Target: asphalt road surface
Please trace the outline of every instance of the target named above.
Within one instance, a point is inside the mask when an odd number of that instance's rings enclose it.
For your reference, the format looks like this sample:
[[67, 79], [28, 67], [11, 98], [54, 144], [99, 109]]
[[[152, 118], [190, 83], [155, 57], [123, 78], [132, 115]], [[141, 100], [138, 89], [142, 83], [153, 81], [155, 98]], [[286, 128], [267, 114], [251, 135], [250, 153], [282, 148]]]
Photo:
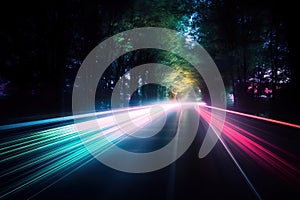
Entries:
[[[213, 199], [259, 199], [225, 149], [221, 142], [218, 142], [213, 149], [205, 158], [199, 159], [198, 156], [199, 150], [206, 132], [206, 124], [201, 122], [199, 126], [197, 135], [192, 144], [184, 154], [175, 162], [168, 166], [157, 171], [145, 173], [129, 173], [118, 171], [107, 166], [95, 159], [90, 154], [91, 161], [76, 170], [65, 177], [58, 181], [49, 179], [33, 184], [14, 194], [9, 196], [8, 199], [31, 199], [35, 200], [52, 199], [123, 199]], [[262, 199], [300, 199], [299, 182], [291, 180], [288, 178], [284, 179], [269, 171], [250, 158], [240, 155], [234, 146], [228, 144], [237, 161]], [[299, 157], [299, 129], [292, 128], [235, 115], [229, 114], [227, 120], [267, 140], [272, 143], [285, 149]], [[179, 113], [176, 112], [169, 114], [164, 128], [156, 135], [144, 141], [137, 139], [125, 140], [118, 145], [126, 150], [137, 152], [148, 152], [162, 147], [169, 142], [176, 133], [178, 126], [178, 121]], [[299, 162], [292, 164], [299, 168]], [[295, 174], [298, 178], [300, 174]]]

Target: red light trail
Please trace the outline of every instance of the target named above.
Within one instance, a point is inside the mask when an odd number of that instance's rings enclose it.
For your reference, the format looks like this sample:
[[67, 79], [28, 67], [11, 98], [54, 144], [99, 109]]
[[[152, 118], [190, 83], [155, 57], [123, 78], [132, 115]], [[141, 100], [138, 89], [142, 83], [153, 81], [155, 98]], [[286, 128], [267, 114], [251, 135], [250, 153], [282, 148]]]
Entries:
[[282, 121], [273, 119], [267, 118], [262, 117], [249, 114], [239, 112], [225, 109], [224, 109], [210, 106], [206, 105], [200, 104], [198, 105], [200, 106], [212, 109], [221, 111], [229, 113], [236, 114], [238, 115], [247, 117], [256, 119], [265, 121], [274, 123], [278, 124], [292, 127], [296, 128], [300, 128], [300, 125], [295, 124]]
[[[242, 128], [229, 122], [228, 120], [225, 120], [224, 125], [222, 129], [222, 133], [221, 138], [225, 140], [229, 144], [235, 147], [239, 147], [237, 149], [249, 156], [259, 164], [270, 171], [279, 175], [283, 178], [289, 177], [297, 181], [300, 181], [300, 169], [287, 161], [296, 160], [295, 163], [299, 161], [298, 157], [277, 146]], [[213, 106], [200, 105], [198, 111], [200, 115], [204, 120], [207, 123], [214, 128], [219, 128], [212, 123], [221, 120], [219, 116], [210, 112], [209, 110], [204, 108], [214, 109], [238, 115], [241, 116], [250, 117], [256, 119], [260, 119], [266, 121], [288, 126], [296, 128], [300, 128], [300, 126], [298, 125], [280, 121], [251, 115], [234, 111], [212, 107]], [[274, 152], [279, 152], [287, 158], [286, 160], [281, 156], [278, 155]]]

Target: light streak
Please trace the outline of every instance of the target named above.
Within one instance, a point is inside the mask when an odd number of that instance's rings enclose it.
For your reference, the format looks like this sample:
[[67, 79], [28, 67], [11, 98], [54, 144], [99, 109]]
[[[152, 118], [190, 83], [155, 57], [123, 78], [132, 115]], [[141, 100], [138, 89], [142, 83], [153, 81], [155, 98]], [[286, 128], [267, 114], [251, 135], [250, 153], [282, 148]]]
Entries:
[[197, 104], [200, 106], [204, 107], [221, 111], [238, 115], [247, 117], [252, 118], [259, 120], [261, 120], [278, 124], [288, 126], [295, 128], [300, 128], [300, 125], [286, 122], [278, 120], [267, 118], [262, 117], [254, 115], [252, 115], [235, 111], [219, 108], [210, 106], [203, 104]]
[[[115, 110], [104, 112], [83, 114], [75, 117], [80, 119], [79, 123], [65, 125], [35, 132], [23, 136], [20, 134], [19, 138], [1, 143], [0, 146], [1, 165], [10, 167], [0, 172], [0, 179], [9, 180], [4, 186], [0, 193], [0, 198], [10, 195], [22, 189], [43, 179], [52, 177], [67, 170], [69, 168], [75, 167], [76, 168], [91, 160], [90, 154], [97, 155], [102, 153], [117, 143], [122, 141], [137, 131], [141, 130], [154, 120], [159, 120], [164, 113], [160, 112], [153, 113], [152, 107], [156, 105], [149, 105]], [[68, 120], [74, 119], [73, 115], [65, 117], [58, 118], [1, 126], [1, 130], [8, 130], [22, 128], [27, 128], [27, 126], [33, 126]], [[179, 105], [176, 104], [160, 104], [166, 114], [175, 111]], [[130, 120], [126, 118], [116, 121], [115, 116], [125, 115], [130, 116]], [[127, 127], [126, 133], [120, 129], [120, 125]], [[126, 124], [132, 122], [137, 126], [130, 126]], [[85, 128], [78, 131], [77, 126]], [[84, 147], [88, 145], [89, 151]], [[101, 118], [95, 119], [95, 115]]]
[[126, 108], [122, 108], [111, 110], [99, 112], [82, 114], [78, 115], [65, 116], [61, 117], [46, 119], [33, 121], [17, 123], [15, 124], [1, 125], [0, 127], [0, 131], [12, 129], [15, 129], [40, 125], [45, 125], [58, 122], [60, 123], [76, 119], [86, 119], [90, 117], [96, 116], [97, 117], [101, 117], [101, 116], [114, 113], [114, 114], [123, 112], [127, 111], [131, 111], [139, 109], [149, 108], [156, 104], [152, 104], [154, 105], [143, 106], [131, 107]]
[[[245, 153], [253, 159], [260, 165], [273, 172], [279, 175], [283, 178], [289, 177], [297, 181], [300, 181], [300, 169], [293, 165], [285, 159], [281, 157], [267, 147], [270, 147], [274, 150], [283, 153], [291, 159], [300, 160], [297, 157], [267, 141], [248, 131], [231, 123], [226, 119], [222, 131], [221, 142], [223, 143], [222, 137], [228, 142], [236, 146], [240, 151]], [[213, 127], [218, 127], [211, 123], [213, 122], [212, 118], [217, 121], [222, 119], [216, 114], [214, 114], [204, 108], [200, 106], [200, 110], [197, 110], [203, 119]], [[211, 108], [211, 106], [204, 106], [207, 108]], [[286, 125], [285, 123], [281, 123], [282, 125]]]
[[241, 167], [238, 162], [235, 158], [230, 150], [226, 144], [223, 140], [219, 135], [217, 135], [223, 146], [235, 164], [248, 184], [251, 188], [257, 197], [257, 198], [261, 200], [262, 199], [261, 197], [255, 188], [250, 180], [247, 176], [246, 174]]
[[[252, 183], [246, 174], [243, 170], [238, 162], [233, 155], [231, 151], [224, 141], [220, 135], [216, 134], [216, 135], [223, 146], [234, 163], [246, 181], [247, 183], [253, 191], [257, 198], [260, 200], [262, 199], [260, 195], [257, 191]], [[211, 113], [209, 112], [204, 113], [201, 109], [201, 111], [197, 110], [199, 113], [211, 127], [214, 131], [214, 132], [218, 132], [214, 130], [220, 126], [215, 126], [212, 124], [209, 123], [213, 121], [212, 119], [211, 121]]]
[[[93, 159], [91, 155], [98, 155], [106, 151], [112, 146], [126, 139], [129, 135], [134, 136], [137, 131], [141, 131], [155, 120], [161, 120], [163, 112], [150, 112], [154, 106], [161, 106], [167, 114], [171, 112], [176, 111], [182, 106], [192, 107], [197, 107], [200, 114], [204, 120], [214, 128], [219, 128], [210, 122], [218, 123], [219, 117], [216, 112], [213, 116], [209, 109], [215, 109], [221, 111], [287, 126], [299, 129], [300, 125], [293, 124], [276, 120], [256, 116], [229, 110], [212, 107], [202, 103], [188, 102], [180, 103], [174, 102], [167, 104], [163, 104], [126, 108], [122, 108], [117, 110], [93, 113], [88, 113], [75, 116], [70, 116], [47, 119], [8, 125], [0, 126], [0, 131], [20, 131], [20, 134], [13, 137], [9, 136], [0, 143], [1, 169], [0, 174], [0, 180], [9, 180], [0, 193], [0, 198], [7, 196], [46, 178], [50, 178], [70, 171], [71, 168], [76, 169]], [[225, 142], [235, 146], [237, 149], [253, 159], [259, 164], [272, 172], [299, 180], [300, 170], [289, 162], [278, 155], [272, 150], [275, 150], [294, 159], [299, 159], [295, 156], [241, 127], [226, 120], [222, 131], [224, 135], [218, 136], [223, 146], [250, 186], [260, 199], [259, 195], [234, 156], [234, 152], [229, 148]], [[33, 132], [24, 132], [23, 128], [28, 129], [34, 127], [53, 125], [53, 123], [57, 123], [54, 127]], [[79, 122], [71, 124], [77, 118]], [[85, 146], [89, 147], [90, 152], [86, 150]], [[78, 127], [83, 128], [78, 131]], [[126, 133], [122, 128], [126, 128]]]

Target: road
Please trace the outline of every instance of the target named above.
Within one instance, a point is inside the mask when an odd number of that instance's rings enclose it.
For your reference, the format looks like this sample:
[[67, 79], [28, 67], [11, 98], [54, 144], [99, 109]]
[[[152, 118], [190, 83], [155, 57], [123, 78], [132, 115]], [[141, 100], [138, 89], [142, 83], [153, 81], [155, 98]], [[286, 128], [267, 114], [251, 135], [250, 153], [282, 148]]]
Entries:
[[[253, 190], [224, 147], [220, 140], [205, 158], [199, 159], [198, 154], [206, 132], [207, 125], [201, 120], [196, 138], [186, 152], [175, 162], [164, 168], [153, 172], [143, 173], [129, 173], [118, 171], [107, 166], [95, 159], [90, 155], [85, 156], [91, 160], [79, 168], [66, 175], [70, 171], [66, 171], [58, 176], [40, 181], [29, 186], [9, 196], [8, 199], [31, 199], [35, 200], [44, 199], [153, 199], [260, 199]], [[259, 195], [263, 199], [274, 199], [280, 197], [287, 199], [295, 199], [299, 198], [299, 174], [296, 174], [296, 181], [288, 177], [282, 177], [262, 166], [246, 154], [241, 153], [239, 149], [231, 143], [224, 140], [233, 154], [245, 174]], [[227, 114], [227, 121], [247, 130], [264, 139], [276, 145], [289, 151], [299, 158], [300, 152], [297, 144], [300, 140], [298, 129], [288, 127], [232, 114]], [[177, 111], [168, 115], [164, 128], [159, 133], [145, 141], [142, 139], [125, 140], [118, 144], [121, 147], [131, 151], [140, 152], [149, 152], [160, 148], [169, 142], [176, 133], [178, 126], [178, 118], [180, 115]], [[299, 162], [295, 162], [289, 161], [294, 165], [299, 168]]]

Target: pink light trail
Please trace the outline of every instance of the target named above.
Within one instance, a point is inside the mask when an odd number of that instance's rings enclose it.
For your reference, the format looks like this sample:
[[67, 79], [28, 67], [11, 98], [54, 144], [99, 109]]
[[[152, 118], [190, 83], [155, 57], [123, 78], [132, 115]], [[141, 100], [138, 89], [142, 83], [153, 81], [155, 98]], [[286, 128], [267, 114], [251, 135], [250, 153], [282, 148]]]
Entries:
[[235, 111], [219, 108], [206, 105], [202, 104], [199, 104], [199, 106], [200, 106], [212, 109], [221, 111], [229, 113], [236, 114], [238, 115], [247, 117], [256, 119], [265, 121], [274, 123], [278, 124], [292, 127], [297, 128], [299, 128], [300, 130], [300, 125], [286, 122], [278, 120], [267, 118], [262, 117], [248, 114]]
[[[250, 157], [263, 167], [274, 173], [278, 174], [282, 178], [290, 177], [300, 183], [300, 169], [286, 160], [296, 160], [295, 163], [299, 163], [299, 158], [283, 149], [282, 149], [277, 146], [242, 128], [229, 122], [228, 120], [225, 120], [222, 130], [218, 129], [223, 132], [222, 133], [221, 137], [228, 143], [232, 145]], [[221, 121], [220, 117], [216, 114], [211, 113], [209, 109], [214, 109], [230, 113], [253, 118], [288, 126], [296, 128], [300, 128], [300, 126], [298, 125], [270, 119], [254, 116], [234, 111], [217, 108], [211, 106], [201, 105], [198, 110], [199, 113], [206, 123], [210, 124], [214, 128], [218, 128], [218, 126], [211, 123]], [[280, 152], [280, 155], [284, 155], [286, 159], [285, 159], [274, 152]]]

